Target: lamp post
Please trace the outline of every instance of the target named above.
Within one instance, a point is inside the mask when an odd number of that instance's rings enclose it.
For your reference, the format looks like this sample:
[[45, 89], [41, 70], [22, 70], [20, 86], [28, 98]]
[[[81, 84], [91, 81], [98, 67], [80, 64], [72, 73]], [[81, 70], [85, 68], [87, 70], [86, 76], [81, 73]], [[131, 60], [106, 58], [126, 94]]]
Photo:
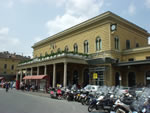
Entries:
[[122, 77], [121, 79], [121, 74], [119, 77], [119, 86], [120, 88]]

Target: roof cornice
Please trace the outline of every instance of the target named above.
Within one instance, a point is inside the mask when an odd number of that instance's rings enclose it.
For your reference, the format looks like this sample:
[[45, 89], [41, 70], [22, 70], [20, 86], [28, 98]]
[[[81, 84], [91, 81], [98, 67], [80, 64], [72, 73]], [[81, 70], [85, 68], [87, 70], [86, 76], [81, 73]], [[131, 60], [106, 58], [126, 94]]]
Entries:
[[61, 37], [70, 33], [77, 30], [92, 24], [104, 19], [109, 18], [107, 17], [111, 17], [115, 19], [115, 20], [119, 20], [121, 22], [125, 24], [128, 24], [130, 26], [135, 28], [135, 29], [140, 31], [148, 36], [150, 36], [150, 34], [144, 29], [134, 24], [119, 16], [109, 11], [108, 11], [104, 13], [92, 18], [81, 23], [67, 29], [63, 31], [53, 35], [34, 44], [32, 47], [33, 48], [34, 48], [40, 45], [49, 42], [47, 41], [51, 41], [59, 37]]
[[146, 52], [150, 52], [150, 46], [145, 46], [147, 47], [142, 47], [136, 48], [125, 50], [123, 51], [123, 55], [127, 55], [137, 53]]

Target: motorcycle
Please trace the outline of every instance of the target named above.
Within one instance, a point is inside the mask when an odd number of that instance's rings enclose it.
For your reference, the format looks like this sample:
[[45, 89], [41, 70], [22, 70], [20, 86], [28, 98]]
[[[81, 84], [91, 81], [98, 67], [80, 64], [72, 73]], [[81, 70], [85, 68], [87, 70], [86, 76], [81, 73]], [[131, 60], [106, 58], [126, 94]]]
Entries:
[[52, 98], [56, 98], [57, 96], [56, 97], [56, 92], [55, 88], [52, 88], [50, 91], [50, 97]]
[[102, 95], [97, 98], [98, 99], [95, 98], [92, 100], [88, 108], [88, 111], [91, 112], [95, 109], [98, 110], [98, 105], [100, 100], [101, 101], [104, 97], [104, 95]]
[[62, 93], [61, 89], [57, 89], [56, 98], [60, 100], [61, 98], [62, 100]]
[[148, 96], [148, 97], [144, 103], [144, 104], [141, 111], [143, 113], [150, 113], [150, 96]]
[[133, 97], [133, 96], [128, 93], [125, 94], [121, 97], [116, 100], [114, 107], [114, 111], [117, 113], [138, 113], [137, 109], [136, 111], [135, 109], [133, 105], [132, 106], [133, 101], [135, 101]]

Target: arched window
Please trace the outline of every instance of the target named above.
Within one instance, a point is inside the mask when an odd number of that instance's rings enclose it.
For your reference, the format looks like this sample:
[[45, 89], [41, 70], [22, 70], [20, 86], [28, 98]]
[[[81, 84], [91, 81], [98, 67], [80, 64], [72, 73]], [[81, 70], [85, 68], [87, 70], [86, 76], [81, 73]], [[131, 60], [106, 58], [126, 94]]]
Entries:
[[68, 46], [65, 46], [65, 51], [68, 52], [69, 50]]
[[75, 42], [74, 47], [74, 52], [77, 53], [78, 53], [78, 46]]
[[126, 40], [126, 49], [130, 49], [130, 40]]
[[98, 51], [102, 49], [102, 42], [100, 37], [97, 37], [96, 40], [96, 51]]
[[48, 55], [46, 51], [45, 54], [46, 57]]
[[149, 86], [150, 84], [150, 71], [149, 71], [147, 72], [146, 73], [146, 78], [145, 76], [146, 82], [146, 86]]
[[84, 42], [84, 53], [88, 53], [88, 45], [89, 47], [88, 42], [86, 39]]
[[60, 47], [59, 49], [58, 47], [57, 52], [61, 52]]
[[42, 57], [42, 53], [40, 53], [40, 57]]
[[53, 54], [54, 53], [52, 49], [51, 54]]
[[136, 43], [136, 48], [140, 47], [139, 46], [139, 43]]
[[115, 48], [115, 49], [119, 49], [119, 39], [120, 38], [116, 37], [114, 38]]

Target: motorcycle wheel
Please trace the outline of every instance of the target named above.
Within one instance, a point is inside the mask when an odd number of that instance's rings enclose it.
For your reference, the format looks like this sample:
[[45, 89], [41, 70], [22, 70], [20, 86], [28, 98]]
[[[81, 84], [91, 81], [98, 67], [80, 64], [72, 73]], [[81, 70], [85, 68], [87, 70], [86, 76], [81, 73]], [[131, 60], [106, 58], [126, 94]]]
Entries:
[[84, 104], [84, 99], [81, 99], [81, 102], [83, 106]]
[[129, 113], [127, 111], [123, 109], [118, 107], [117, 109], [116, 107], [115, 113]]
[[91, 112], [95, 109], [95, 106], [94, 105], [90, 105], [88, 108], [88, 111]]
[[85, 104], [87, 105], [91, 104], [90, 103], [89, 99], [85, 101]]
[[61, 96], [56, 97], [59, 99], [57, 100], [61, 100]]

